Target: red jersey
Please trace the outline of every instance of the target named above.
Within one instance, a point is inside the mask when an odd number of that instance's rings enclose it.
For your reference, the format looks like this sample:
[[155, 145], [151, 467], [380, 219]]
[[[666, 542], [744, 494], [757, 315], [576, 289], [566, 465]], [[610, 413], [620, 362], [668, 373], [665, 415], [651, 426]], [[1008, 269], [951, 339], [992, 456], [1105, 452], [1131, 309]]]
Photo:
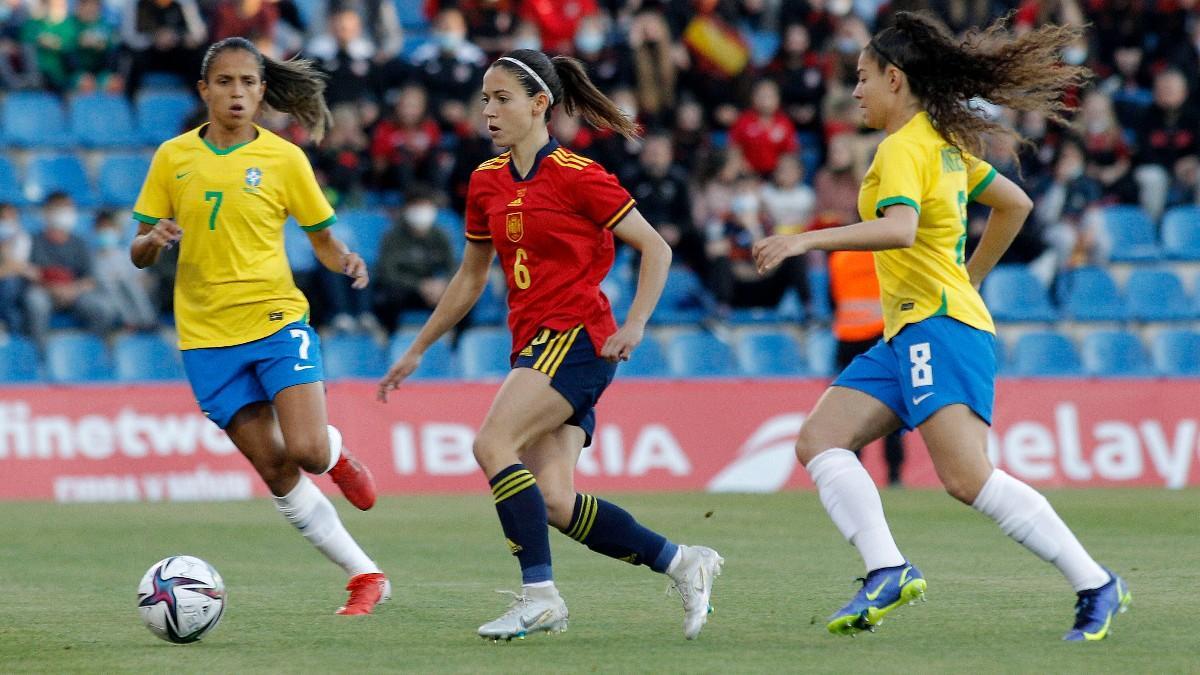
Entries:
[[780, 157], [784, 154], [797, 151], [796, 133], [794, 125], [786, 115], [777, 111], [770, 120], [764, 121], [755, 110], [749, 110], [741, 114], [732, 128], [729, 137], [732, 143], [740, 147], [747, 163], [754, 171], [764, 176], [774, 171]]
[[599, 288], [614, 260], [614, 240], [611, 230], [634, 208], [635, 202], [614, 176], [595, 162], [568, 151], [553, 139], [538, 152], [528, 177], [518, 177], [509, 152], [482, 163], [471, 175], [466, 206], [466, 239], [473, 241], [490, 241], [497, 250], [508, 285], [509, 326], [513, 341], [513, 356], [543, 327], [560, 331], [583, 323], [598, 355], [605, 341], [618, 329], [608, 300]]

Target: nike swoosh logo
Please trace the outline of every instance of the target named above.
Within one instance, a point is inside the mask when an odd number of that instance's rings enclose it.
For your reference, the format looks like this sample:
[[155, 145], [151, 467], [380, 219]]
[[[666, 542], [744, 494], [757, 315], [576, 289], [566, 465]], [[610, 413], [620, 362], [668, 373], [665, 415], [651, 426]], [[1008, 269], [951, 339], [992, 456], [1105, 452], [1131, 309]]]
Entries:
[[1098, 640], [1103, 639], [1107, 632], [1111, 622], [1112, 614], [1110, 611], [1107, 615], [1105, 623], [1099, 630], [1094, 633], [1082, 632], [1087, 640]]
[[876, 588], [873, 592], [866, 593], [866, 599], [870, 601], [874, 601], [879, 595], [883, 589], [887, 584], [889, 580], [885, 578]]
[[177, 179], [181, 179], [186, 176], [193, 172], [192, 171], [189, 171], [178, 174], [176, 174], [175, 178]]
[[902, 573], [899, 582], [899, 586], [903, 587], [908, 579], [909, 571], [910, 573], [911, 568], [907, 567], [902, 570]]
[[934, 392], [929, 392], [918, 397], [912, 397], [912, 405], [918, 405], [924, 400], [933, 395]]
[[552, 610], [545, 610], [539, 614], [531, 621], [526, 618], [523, 615], [520, 620], [523, 628], [528, 629], [535, 626], [547, 618], [552, 614]]
[[316, 366], [314, 365], [308, 365], [294, 364], [294, 371], [300, 371], [313, 368]]

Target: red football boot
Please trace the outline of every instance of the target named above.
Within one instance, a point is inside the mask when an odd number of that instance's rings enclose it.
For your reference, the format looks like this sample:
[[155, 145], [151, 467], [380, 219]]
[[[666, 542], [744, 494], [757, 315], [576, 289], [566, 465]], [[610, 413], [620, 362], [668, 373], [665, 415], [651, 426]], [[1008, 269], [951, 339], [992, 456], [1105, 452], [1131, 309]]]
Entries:
[[339, 488], [350, 503], [357, 508], [364, 511], [372, 508], [376, 499], [376, 489], [372, 474], [367, 467], [360, 463], [347, 449], [343, 448], [339, 460], [328, 474]]
[[371, 614], [376, 606], [390, 599], [391, 593], [390, 581], [381, 573], [358, 574], [350, 579], [346, 588], [351, 593], [345, 605], [335, 612], [339, 615], [362, 615]]

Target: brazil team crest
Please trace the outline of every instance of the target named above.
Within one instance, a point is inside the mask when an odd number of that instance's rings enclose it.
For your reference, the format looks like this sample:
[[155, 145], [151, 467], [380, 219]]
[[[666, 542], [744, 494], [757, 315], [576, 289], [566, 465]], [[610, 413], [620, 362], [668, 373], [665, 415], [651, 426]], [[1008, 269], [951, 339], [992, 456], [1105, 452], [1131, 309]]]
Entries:
[[517, 212], [506, 214], [506, 234], [508, 239], [515, 243], [520, 241], [523, 236], [523, 212]]
[[245, 175], [245, 183], [251, 187], [259, 187], [261, 183], [263, 173], [258, 167], [251, 167], [246, 170]]

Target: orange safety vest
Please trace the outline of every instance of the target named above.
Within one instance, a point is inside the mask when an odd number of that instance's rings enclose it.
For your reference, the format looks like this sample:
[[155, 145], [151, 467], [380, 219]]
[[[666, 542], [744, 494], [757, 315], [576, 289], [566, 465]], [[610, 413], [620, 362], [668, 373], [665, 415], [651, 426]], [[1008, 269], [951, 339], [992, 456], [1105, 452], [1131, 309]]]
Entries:
[[836, 251], [828, 256], [828, 265], [830, 289], [834, 304], [833, 332], [839, 341], [848, 342], [865, 341], [882, 336], [884, 326], [880, 298], [880, 289], [874, 266], [873, 254], [868, 251]]

